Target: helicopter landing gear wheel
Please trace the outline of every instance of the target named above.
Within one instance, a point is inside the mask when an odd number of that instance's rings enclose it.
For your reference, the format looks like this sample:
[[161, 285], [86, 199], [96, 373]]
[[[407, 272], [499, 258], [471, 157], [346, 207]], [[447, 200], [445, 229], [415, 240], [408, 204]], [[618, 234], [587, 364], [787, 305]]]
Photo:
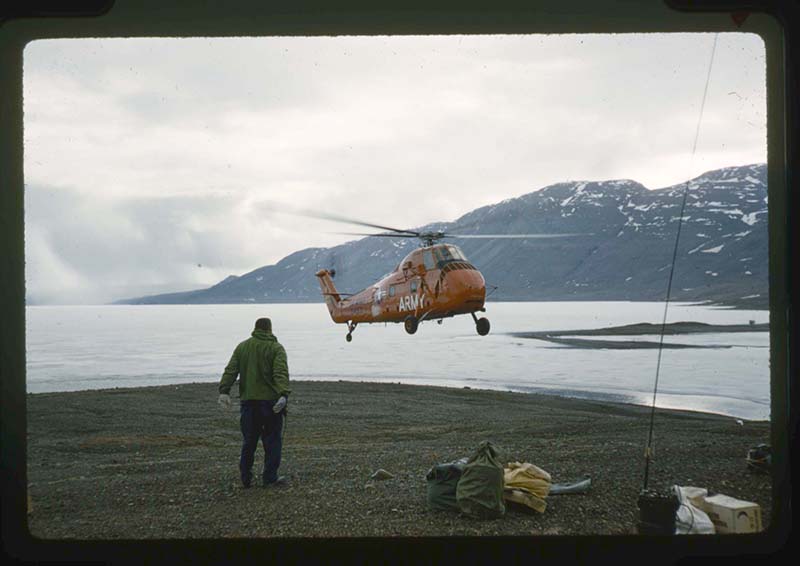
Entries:
[[419, 323], [418, 319], [414, 315], [410, 315], [405, 318], [404, 323], [404, 328], [408, 334], [414, 334], [417, 330]]
[[355, 330], [357, 323], [352, 322], [348, 322], [348, 332], [346, 336], [346, 341], [351, 343], [352, 339], [352, 332]]
[[490, 324], [489, 320], [483, 317], [478, 319], [473, 311], [471, 314], [474, 321], [475, 321], [477, 333], [482, 336], [484, 336], [488, 334], [490, 330]]
[[347, 342], [351, 342], [352, 340], [352, 334], [348, 332], [346, 336], [346, 340]]

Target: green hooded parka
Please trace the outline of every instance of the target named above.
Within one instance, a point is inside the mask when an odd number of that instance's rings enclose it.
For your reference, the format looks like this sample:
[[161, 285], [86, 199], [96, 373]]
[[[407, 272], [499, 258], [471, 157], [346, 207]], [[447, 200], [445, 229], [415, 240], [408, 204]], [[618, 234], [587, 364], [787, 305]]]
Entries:
[[228, 394], [239, 375], [241, 377], [239, 386], [240, 400], [265, 400], [274, 401], [283, 396], [288, 396], [290, 392], [287, 356], [284, 348], [272, 333], [256, 328], [250, 338], [237, 345], [225, 370], [220, 381], [219, 390], [220, 394]]

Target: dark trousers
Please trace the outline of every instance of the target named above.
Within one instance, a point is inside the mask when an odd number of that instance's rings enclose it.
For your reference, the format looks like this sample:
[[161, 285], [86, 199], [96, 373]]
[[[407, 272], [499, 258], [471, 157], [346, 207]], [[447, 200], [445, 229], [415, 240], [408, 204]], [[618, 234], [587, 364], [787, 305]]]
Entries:
[[250, 486], [255, 453], [260, 437], [264, 451], [264, 464], [262, 480], [265, 484], [276, 481], [278, 477], [277, 473], [281, 460], [283, 415], [273, 413], [272, 408], [276, 401], [256, 400], [246, 400], [240, 402], [240, 423], [243, 439], [240, 462], [241, 479], [244, 485]]

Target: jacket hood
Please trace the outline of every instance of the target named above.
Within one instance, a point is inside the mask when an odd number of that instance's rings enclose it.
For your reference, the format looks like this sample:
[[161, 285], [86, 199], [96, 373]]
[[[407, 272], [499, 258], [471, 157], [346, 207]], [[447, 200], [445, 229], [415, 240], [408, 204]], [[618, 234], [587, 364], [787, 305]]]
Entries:
[[251, 334], [251, 336], [257, 339], [261, 340], [276, 341], [276, 337], [270, 332], [260, 329], [255, 329]]

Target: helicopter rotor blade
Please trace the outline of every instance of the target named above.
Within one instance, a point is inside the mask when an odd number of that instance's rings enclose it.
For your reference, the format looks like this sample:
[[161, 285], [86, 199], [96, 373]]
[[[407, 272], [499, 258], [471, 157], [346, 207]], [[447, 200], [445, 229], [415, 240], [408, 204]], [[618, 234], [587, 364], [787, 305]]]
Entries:
[[342, 223], [351, 224], [388, 231], [415, 237], [419, 235], [418, 232], [375, 224], [344, 216], [307, 209], [295, 207], [277, 203], [267, 203], [275, 212], [279, 212], [338, 222]]
[[336, 234], [347, 235], [354, 235], [376, 237], [397, 237], [416, 238], [420, 236], [415, 233], [397, 233], [393, 234], [383, 233], [367, 233], [345, 232], [332, 232]]
[[321, 219], [330, 220], [338, 222], [353, 224], [368, 227], [389, 231], [410, 236], [417, 236], [418, 233], [410, 230], [400, 229], [380, 225], [366, 222], [341, 216], [322, 213], [314, 213], [309, 216], [314, 216]]
[[523, 234], [455, 234], [440, 232], [422, 232], [406, 229], [402, 229], [371, 223], [345, 216], [297, 207], [283, 203], [264, 201], [261, 203], [276, 212], [309, 217], [383, 230], [392, 233], [333, 232], [337, 234], [361, 236], [382, 237], [395, 237], [418, 238], [431, 242], [445, 238], [486, 239], [507, 239], [511, 238], [526, 239], [542, 239], [594, 235], [585, 233], [553, 233]]
[[455, 234], [445, 233], [442, 237], [465, 238], [470, 238], [474, 239], [485, 238], [522, 238], [526, 239], [545, 238], [550, 238], [569, 237], [594, 235], [590, 233], [559, 233], [547, 234], [543, 233], [533, 234]]

